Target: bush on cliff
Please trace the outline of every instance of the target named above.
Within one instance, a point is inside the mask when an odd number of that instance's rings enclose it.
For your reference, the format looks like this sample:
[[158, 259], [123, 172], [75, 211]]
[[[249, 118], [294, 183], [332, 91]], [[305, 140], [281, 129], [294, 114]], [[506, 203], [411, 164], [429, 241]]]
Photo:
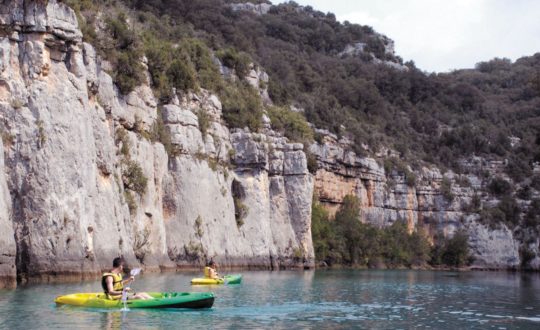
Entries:
[[430, 258], [430, 247], [426, 236], [420, 232], [409, 233], [405, 223], [398, 221], [388, 227], [380, 229], [374, 226], [360, 222], [360, 210], [358, 200], [353, 196], [346, 196], [341, 207], [332, 221], [327, 212], [318, 202], [314, 201], [312, 211], [312, 232], [316, 258], [330, 265], [338, 264], [368, 267], [380, 267], [384, 266], [394, 268], [401, 267], [424, 266]]
[[105, 58], [111, 62], [115, 67], [114, 80], [122, 94], [127, 94], [133, 90], [136, 86], [144, 83], [144, 68], [141, 62], [142, 54], [143, 56], [140, 40], [137, 34], [127, 23], [127, 16], [124, 14], [120, 14], [116, 17], [107, 17], [105, 21], [108, 34], [108, 38], [103, 38], [101, 41], [102, 45], [101, 49], [105, 51]]
[[307, 143], [313, 141], [314, 134], [312, 129], [307, 122], [305, 118], [301, 113], [295, 112], [283, 107], [272, 106], [267, 109], [268, 114], [270, 118], [272, 127], [275, 130], [283, 133], [290, 140], [296, 142], [305, 142]]
[[455, 267], [462, 267], [468, 265], [472, 262], [468, 242], [468, 235], [463, 231], [457, 231], [452, 238], [446, 238], [441, 234], [437, 235], [435, 244], [432, 251], [430, 263], [435, 266], [444, 265]]
[[251, 60], [249, 56], [245, 53], [239, 52], [232, 48], [226, 48], [216, 52], [216, 56], [221, 60], [222, 64], [229, 68], [234, 69], [236, 74], [240, 79], [244, 79], [247, 74], [249, 73]]
[[263, 111], [263, 106], [258, 92], [250, 85], [246, 82], [239, 81], [225, 85], [219, 93], [222, 104], [223, 116], [229, 127], [233, 127], [242, 128], [247, 127], [252, 131], [258, 131], [261, 126], [261, 122]]

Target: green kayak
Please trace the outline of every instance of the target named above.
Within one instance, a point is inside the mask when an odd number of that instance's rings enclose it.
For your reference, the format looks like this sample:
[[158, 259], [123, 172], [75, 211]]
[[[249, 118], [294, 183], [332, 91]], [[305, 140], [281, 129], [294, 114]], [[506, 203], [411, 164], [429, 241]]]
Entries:
[[234, 274], [236, 275], [226, 275], [222, 278], [215, 279], [207, 278], [194, 278], [191, 280], [191, 284], [194, 285], [206, 285], [227, 284], [240, 284], [242, 279], [242, 275], [238, 274]]
[[[190, 308], [194, 309], [203, 308], [208, 308], [212, 307], [214, 300], [214, 294], [205, 292], [201, 293], [173, 292], [168, 293], [154, 292], [147, 293], [155, 299], [141, 300], [143, 299], [126, 300], [126, 308]], [[124, 308], [124, 303], [120, 300], [115, 300], [107, 299], [104, 293], [76, 293], [57, 297], [55, 301], [57, 305], [68, 305], [98, 308]]]

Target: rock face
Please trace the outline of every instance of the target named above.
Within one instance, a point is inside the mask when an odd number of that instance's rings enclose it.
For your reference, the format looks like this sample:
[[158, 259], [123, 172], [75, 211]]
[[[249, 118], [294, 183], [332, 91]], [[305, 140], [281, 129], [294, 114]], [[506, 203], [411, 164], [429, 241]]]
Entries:
[[255, 4], [251, 3], [247, 2], [249, 3], [236, 3], [230, 4], [231, 9], [234, 11], [244, 11], [251, 12], [257, 15], [264, 15], [268, 13], [272, 6], [271, 4], [261, 3], [263, 4]]
[[15, 262], [16, 254], [16, 247], [11, 220], [11, 203], [6, 181], [5, 178], [3, 144], [0, 139], [0, 221], [0, 246], [2, 251], [0, 255], [0, 288], [11, 288], [16, 286], [16, 280], [15, 282], [16, 272]]
[[[270, 153], [270, 144], [254, 142], [261, 137], [245, 133], [231, 134], [221, 121], [221, 103], [217, 97], [203, 91], [198, 95], [187, 95], [173, 104], [164, 105], [160, 112], [149, 86], [140, 86], [127, 96], [120, 95], [110, 76], [101, 69], [101, 62], [92, 46], [82, 43], [74, 12], [61, 2], [21, 1], [0, 5], [0, 125], [4, 142], [0, 159], [0, 250], [0, 286], [14, 286], [16, 275], [20, 281], [48, 281], [94, 277], [109, 267], [113, 258], [122, 254], [130, 264], [140, 264], [147, 270], [197, 266], [214, 257], [225, 265], [270, 268], [312, 266], [314, 257], [310, 231], [312, 178], [307, 172], [304, 152], [282, 139]], [[169, 132], [171, 151], [151, 135], [156, 128]], [[245, 158], [261, 158], [261, 163], [249, 164], [234, 156], [236, 147]], [[247, 144], [257, 146], [247, 150], [241, 148]], [[231, 167], [231, 156], [238, 167]], [[164, 124], [160, 129], [159, 120], [162, 116]]]
[[[276, 268], [300, 265], [311, 267], [314, 259], [310, 228], [311, 211], [312, 179], [308, 172], [304, 151], [294, 149], [284, 138], [272, 137], [262, 134], [252, 134], [241, 131], [230, 134], [227, 128], [221, 124], [221, 105], [215, 96], [204, 94], [200, 97], [192, 95], [182, 101], [179, 106], [171, 105], [165, 106], [165, 121], [172, 134], [173, 142], [181, 151], [181, 155], [173, 159], [165, 195], [165, 222], [168, 233], [186, 233], [182, 235], [167, 235], [168, 255], [181, 267], [189, 267], [213, 258], [226, 266], [242, 266], [260, 268]], [[211, 119], [210, 124], [204, 135], [200, 130], [198, 118], [194, 113]], [[276, 159], [272, 167], [268, 159]], [[291, 159], [295, 156], [301, 159], [295, 162]], [[227, 166], [231, 162], [235, 165], [234, 169]]]
[[[332, 212], [336, 212], [346, 195], [354, 195], [359, 199], [361, 207], [361, 220], [380, 227], [390, 225], [396, 221], [406, 222], [410, 231], [421, 228], [433, 238], [438, 232], [450, 237], [456, 230], [465, 229], [470, 236], [470, 244], [474, 260], [472, 267], [501, 269], [520, 267], [519, 251], [519, 243], [514, 236], [513, 232], [504, 226], [497, 230], [492, 230], [478, 223], [476, 216], [467, 211], [474, 195], [473, 187], [462, 187], [457, 184], [459, 178], [451, 173], [447, 174], [445, 179], [438, 169], [425, 168], [415, 172], [416, 180], [409, 186], [403, 176], [394, 171], [386, 173], [385, 168], [372, 158], [358, 157], [350, 150], [350, 141], [337, 139], [337, 137], [327, 132], [319, 132], [325, 135], [323, 142], [313, 144], [310, 149], [317, 157], [319, 168], [315, 176], [315, 191], [320, 200]], [[445, 180], [451, 183], [451, 190], [445, 194], [442, 187]], [[479, 178], [471, 176], [469, 182], [478, 182]]]

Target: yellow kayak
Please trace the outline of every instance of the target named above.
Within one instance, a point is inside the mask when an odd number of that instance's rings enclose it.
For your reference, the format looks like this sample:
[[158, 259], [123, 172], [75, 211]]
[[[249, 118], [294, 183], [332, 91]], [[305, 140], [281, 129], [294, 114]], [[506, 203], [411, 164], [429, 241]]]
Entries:
[[191, 284], [194, 285], [209, 285], [230, 284], [240, 284], [242, 279], [242, 275], [237, 274], [235, 275], [226, 275], [222, 278], [215, 279], [207, 278], [194, 278], [191, 280]]
[[[145, 300], [137, 299], [126, 301], [126, 307], [131, 308], [208, 308], [212, 307], [214, 301], [214, 297], [213, 293], [198, 293], [176, 292], [155, 292], [150, 294], [154, 299]], [[102, 293], [77, 293], [57, 297], [55, 301], [57, 305], [67, 305], [98, 308], [121, 308], [125, 306], [121, 300], [113, 300], [109, 299]]]

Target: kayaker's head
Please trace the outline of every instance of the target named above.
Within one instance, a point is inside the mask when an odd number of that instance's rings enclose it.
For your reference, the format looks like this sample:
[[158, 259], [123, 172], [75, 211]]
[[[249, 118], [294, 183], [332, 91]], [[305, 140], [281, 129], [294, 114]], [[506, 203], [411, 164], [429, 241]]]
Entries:
[[215, 264], [216, 265], [214, 261], [213, 260], [212, 258], [207, 264], [208, 267], [215, 268]]
[[118, 257], [113, 259], [113, 268], [120, 268], [121, 271], [125, 265], [125, 262], [123, 258], [122, 257]]

